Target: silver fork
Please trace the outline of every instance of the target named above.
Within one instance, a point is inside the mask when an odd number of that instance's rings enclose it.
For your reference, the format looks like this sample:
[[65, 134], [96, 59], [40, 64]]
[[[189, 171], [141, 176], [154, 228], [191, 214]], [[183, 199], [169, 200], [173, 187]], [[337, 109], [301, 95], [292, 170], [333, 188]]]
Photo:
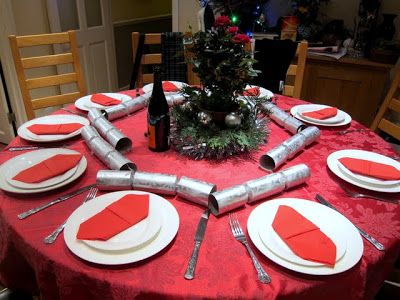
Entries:
[[371, 194], [367, 194], [358, 192], [351, 190], [344, 185], [340, 183], [337, 184], [342, 188], [342, 189], [349, 197], [356, 198], [369, 198], [381, 201], [383, 201], [391, 203], [398, 203], [398, 200], [393, 198], [389, 198], [377, 196]]
[[[53, 244], [59, 235], [63, 230], [66, 224], [67, 220], [65, 220], [62, 224], [57, 227], [51, 234], [44, 238], [44, 243], [49, 244]], [[96, 195], [98, 191], [98, 188], [94, 187], [92, 187], [89, 191], [83, 202], [84, 203], [95, 198]]]
[[237, 218], [236, 214], [229, 214], [229, 223], [234, 237], [245, 246], [251, 258], [255, 268], [256, 268], [258, 276], [258, 279], [263, 283], [270, 283], [271, 279], [267, 273], [266, 273], [257, 259], [254, 253], [250, 247], [247, 241], [247, 239], [243, 231]]

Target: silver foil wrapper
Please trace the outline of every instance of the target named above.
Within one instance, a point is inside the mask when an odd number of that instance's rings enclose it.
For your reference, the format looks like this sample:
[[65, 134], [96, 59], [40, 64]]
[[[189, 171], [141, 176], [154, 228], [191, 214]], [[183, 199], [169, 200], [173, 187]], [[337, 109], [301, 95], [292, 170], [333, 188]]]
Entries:
[[136, 165], [132, 162], [124, 157], [122, 154], [117, 151], [108, 143], [101, 137], [94, 127], [87, 125], [82, 128], [81, 135], [85, 141], [87, 145], [96, 156], [106, 165], [113, 170], [136, 170]]
[[185, 97], [183, 95], [179, 94], [172, 94], [170, 95], [166, 95], [166, 99], [169, 106], [179, 105], [183, 103], [185, 101]]
[[246, 187], [243, 185], [238, 185], [230, 188], [215, 192], [210, 194], [209, 201], [209, 207], [211, 211], [215, 216], [220, 215], [239, 207], [245, 205], [248, 199], [248, 193]]
[[319, 138], [320, 132], [318, 128], [314, 126], [306, 128], [300, 132], [286, 140], [281, 144], [272, 149], [260, 157], [259, 163], [262, 168], [269, 170], [273, 170], [277, 168], [281, 165], [286, 161], [291, 158], [306, 147]]
[[285, 128], [290, 132], [294, 134], [304, 129], [306, 126], [304, 123], [295, 118], [289, 114], [283, 111], [275, 105], [269, 102], [263, 104], [264, 109], [270, 111], [270, 118], [276, 122], [279, 125]]
[[97, 187], [101, 190], [128, 190], [132, 189], [133, 171], [128, 171], [108, 170], [101, 170], [97, 172], [96, 179], [96, 183]]
[[110, 107], [103, 110], [102, 111], [106, 119], [110, 121], [126, 116], [147, 106], [148, 100], [147, 94], [140, 96], [130, 100], [122, 102], [121, 104]]
[[178, 179], [176, 175], [165, 174], [157, 173], [152, 173], [142, 172], [136, 171], [133, 176], [133, 182], [132, 184], [134, 189], [136, 189], [154, 193], [172, 195], [176, 194], [177, 184]]
[[97, 129], [101, 136], [105, 138], [117, 151], [123, 152], [127, 152], [131, 150], [132, 146], [132, 141], [118, 130], [118, 129], [105, 118], [100, 110], [96, 109], [90, 109], [88, 113], [88, 117], [92, 125]]
[[285, 190], [303, 183], [309, 179], [310, 175], [310, 169], [304, 164], [299, 164], [284, 170], [280, 172], [271, 174], [252, 180], [245, 182], [245, 184], [248, 194], [248, 203], [252, 203], [259, 200], [275, 194], [277, 194]]
[[177, 194], [181, 197], [186, 199], [192, 202], [199, 204], [203, 206], [208, 207], [209, 198], [210, 194], [216, 191], [216, 186], [217, 185], [190, 178], [184, 176], [179, 179], [177, 186]]

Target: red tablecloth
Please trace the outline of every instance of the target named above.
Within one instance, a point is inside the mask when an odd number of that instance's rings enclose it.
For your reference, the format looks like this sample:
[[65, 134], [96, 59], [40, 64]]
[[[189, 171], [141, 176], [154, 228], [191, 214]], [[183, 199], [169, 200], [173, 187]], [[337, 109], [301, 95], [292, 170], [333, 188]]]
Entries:
[[[313, 200], [317, 192], [329, 200], [353, 222], [383, 243], [387, 250], [382, 253], [364, 240], [364, 253], [359, 263], [344, 273], [328, 276], [316, 276], [300, 274], [281, 267], [265, 257], [253, 247], [262, 265], [272, 278], [272, 283], [268, 285], [259, 282], [250, 259], [244, 247], [232, 237], [226, 214], [218, 218], [211, 216], [200, 252], [195, 279], [189, 282], [182, 277], [193, 248], [195, 231], [203, 208], [179, 198], [166, 197], [178, 211], [180, 218], [180, 227], [177, 235], [170, 245], [158, 254], [144, 261], [127, 265], [108, 267], [86, 262], [72, 254], [65, 245], [61, 235], [54, 245], [45, 245], [42, 240], [81, 204], [84, 194], [54, 206], [24, 220], [17, 219], [17, 214], [81, 186], [94, 183], [97, 171], [106, 168], [88, 149], [83, 141], [78, 137], [69, 142], [68, 147], [84, 154], [88, 160], [88, 168], [82, 177], [65, 187], [54, 191], [37, 195], [19, 195], [0, 192], [0, 281], [11, 288], [20, 288], [40, 294], [45, 299], [123, 299], [164, 297], [169, 298], [185, 298], [334, 299], [372, 299], [391, 270], [400, 251], [400, 206], [368, 199], [354, 199], [347, 197], [334, 180], [335, 175], [328, 170], [326, 163], [327, 156], [334, 151], [345, 149], [363, 149], [387, 155], [396, 154], [389, 145], [374, 133], [369, 131], [353, 132], [346, 135], [336, 135], [337, 131], [345, 128], [321, 127], [321, 137], [318, 142], [312, 145], [283, 165], [281, 169], [305, 162], [311, 169], [311, 177], [308, 183], [270, 198], [285, 197], [294, 197]], [[146, 111], [142, 110], [129, 117], [116, 120], [112, 122], [133, 140], [133, 151], [126, 156], [137, 164], [139, 171], [168, 173], [195, 178], [217, 184], [219, 190], [267, 174], [257, 166], [260, 155], [286, 140], [291, 134], [273, 122], [268, 125], [271, 132], [268, 143], [247, 157], [234, 157], [218, 163], [206, 161], [193, 161], [171, 150], [160, 154], [149, 151], [144, 133], [146, 129]], [[250, 212], [266, 199], [237, 211], [241, 224], [245, 227]], [[305, 102], [281, 96], [278, 101], [278, 106], [285, 109]], [[4, 151], [0, 153], [0, 163], [22, 153]], [[365, 128], [354, 120], [349, 128], [358, 129]], [[10, 144], [17, 145], [28, 144], [17, 138]]]

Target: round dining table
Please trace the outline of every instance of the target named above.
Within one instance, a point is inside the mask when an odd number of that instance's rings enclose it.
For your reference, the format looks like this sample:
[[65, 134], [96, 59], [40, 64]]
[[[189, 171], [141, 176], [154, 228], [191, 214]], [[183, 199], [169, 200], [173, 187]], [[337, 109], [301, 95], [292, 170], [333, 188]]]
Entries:
[[[66, 245], [61, 234], [54, 244], [44, 244], [43, 239], [65, 220], [81, 205], [85, 192], [22, 220], [17, 218], [18, 214], [79, 188], [96, 182], [97, 171], [108, 169], [90, 150], [80, 136], [64, 141], [63, 147], [83, 153], [89, 163], [82, 176], [65, 186], [51, 191], [35, 194], [22, 194], [0, 191], [0, 282], [12, 289], [22, 290], [45, 299], [185, 299], [342, 299], [373, 299], [392, 270], [400, 251], [400, 205], [366, 198], [350, 198], [338, 184], [339, 178], [327, 167], [327, 157], [335, 151], [347, 149], [365, 150], [393, 157], [396, 153], [389, 144], [375, 133], [354, 120], [346, 126], [330, 127], [320, 126], [320, 138], [280, 166], [278, 171], [304, 162], [310, 169], [311, 175], [307, 182], [234, 210], [245, 232], [249, 215], [258, 206], [273, 199], [282, 198], [297, 198], [314, 201], [317, 193], [323, 196], [353, 223], [374, 237], [385, 246], [385, 251], [379, 251], [363, 238], [363, 256], [353, 267], [341, 273], [330, 275], [309, 275], [290, 270], [273, 262], [250, 244], [262, 266], [272, 279], [271, 283], [265, 284], [260, 282], [246, 249], [233, 237], [229, 224], [228, 213], [218, 216], [210, 215], [203, 241], [201, 246], [194, 280], [185, 280], [184, 274], [194, 246], [194, 238], [198, 222], [205, 208], [197, 204], [176, 196], [161, 195], [170, 202], [179, 214], [179, 228], [175, 237], [163, 250], [148, 258], [137, 262], [111, 266], [88, 262], [73, 254]], [[138, 171], [171, 174], [194, 178], [217, 185], [217, 191], [269, 174], [259, 166], [259, 157], [293, 135], [273, 121], [267, 122], [268, 140], [257, 150], [218, 161], [191, 159], [171, 149], [165, 152], [153, 152], [148, 149], [145, 133], [147, 129], [146, 110], [144, 109], [122, 118], [117, 119], [111, 122], [133, 141], [132, 151], [123, 155], [136, 164]], [[277, 95], [276, 102], [278, 107], [286, 111], [296, 105], [308, 103], [301, 100]], [[5, 149], [0, 152], [0, 164], [25, 152], [12, 152]], [[17, 137], [8, 146], [30, 145], [34, 144]], [[134, 98], [134, 91], [124, 92]], [[399, 193], [390, 193], [392, 197], [399, 197]], [[69, 114], [60, 110], [55, 114]], [[99, 196], [110, 191], [99, 191]], [[49, 147], [53, 144], [43, 144], [39, 146]]]

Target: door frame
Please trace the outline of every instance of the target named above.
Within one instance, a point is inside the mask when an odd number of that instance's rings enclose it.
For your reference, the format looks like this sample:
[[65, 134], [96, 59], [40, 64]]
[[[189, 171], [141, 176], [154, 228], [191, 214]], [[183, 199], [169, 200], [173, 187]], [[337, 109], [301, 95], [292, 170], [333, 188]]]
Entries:
[[8, 37], [10, 35], [17, 34], [13, 12], [11, 4], [11, 0], [0, 0], [0, 19], [2, 20], [0, 23], [0, 61], [1, 59], [5, 79], [8, 93], [10, 97], [12, 110], [16, 118], [16, 125], [19, 126], [28, 120], [27, 119], [20, 89], [14, 64], [13, 58], [9, 44]]

